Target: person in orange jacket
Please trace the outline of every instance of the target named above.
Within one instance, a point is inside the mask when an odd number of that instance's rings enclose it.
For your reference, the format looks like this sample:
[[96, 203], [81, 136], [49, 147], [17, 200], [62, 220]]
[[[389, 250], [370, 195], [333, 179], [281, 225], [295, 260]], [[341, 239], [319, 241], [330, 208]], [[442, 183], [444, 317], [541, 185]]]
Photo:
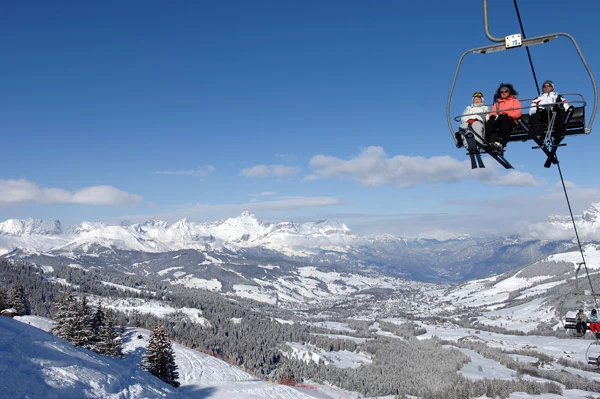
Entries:
[[507, 143], [511, 132], [514, 126], [518, 123], [517, 120], [522, 116], [522, 106], [520, 102], [517, 98], [518, 93], [510, 83], [501, 83], [496, 93], [494, 105], [488, 115], [488, 119], [485, 126], [485, 134], [489, 139], [499, 150], [503, 150]]

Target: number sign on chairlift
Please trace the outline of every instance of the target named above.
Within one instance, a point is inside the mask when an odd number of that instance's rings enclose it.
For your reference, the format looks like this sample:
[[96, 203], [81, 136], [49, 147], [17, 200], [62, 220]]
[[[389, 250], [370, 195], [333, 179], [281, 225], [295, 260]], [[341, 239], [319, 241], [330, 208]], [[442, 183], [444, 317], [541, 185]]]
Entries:
[[506, 48], [520, 47], [522, 45], [521, 34], [513, 34], [505, 37], [505, 44]]

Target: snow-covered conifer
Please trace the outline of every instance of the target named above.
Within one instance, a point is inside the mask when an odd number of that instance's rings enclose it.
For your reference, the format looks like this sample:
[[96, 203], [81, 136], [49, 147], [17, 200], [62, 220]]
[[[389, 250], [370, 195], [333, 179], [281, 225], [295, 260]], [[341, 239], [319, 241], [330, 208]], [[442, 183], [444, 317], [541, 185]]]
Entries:
[[81, 305], [76, 300], [75, 305], [75, 316], [73, 330], [73, 336], [70, 342], [75, 346], [81, 347], [85, 347], [89, 348], [90, 342], [93, 336], [89, 324], [89, 318], [87, 318]]
[[59, 297], [54, 309], [53, 318], [55, 325], [52, 329], [52, 333], [57, 336], [65, 339], [71, 342], [75, 334], [74, 330], [77, 313], [76, 303], [73, 295], [69, 292], [65, 292]]
[[74, 304], [76, 312], [76, 317], [74, 321], [74, 332], [72, 342], [74, 346], [83, 347], [89, 347], [93, 336], [91, 329], [91, 311], [87, 301], [87, 297], [84, 295], [80, 303], [75, 300]]
[[83, 347], [88, 347], [92, 336], [89, 324], [89, 318], [85, 315], [90, 312], [87, 304], [87, 300], [80, 303], [75, 299], [71, 293], [63, 293], [58, 300], [53, 317], [56, 324], [52, 330], [54, 334], [71, 342], [74, 346]]
[[122, 357], [122, 344], [121, 339], [115, 331], [114, 317], [111, 312], [107, 312], [103, 322], [100, 326], [100, 330], [97, 341], [93, 350], [98, 353], [109, 356], [118, 358]]
[[102, 307], [101, 302], [98, 307], [92, 316], [90, 323], [90, 328], [92, 333], [92, 337], [91, 339], [92, 343], [96, 343], [100, 340], [100, 336], [105, 322], [105, 313]]
[[23, 288], [19, 282], [16, 282], [13, 287], [11, 292], [10, 305], [16, 310], [19, 315], [24, 315], [28, 314], [28, 309], [23, 291]]
[[9, 307], [9, 300], [8, 295], [6, 291], [3, 287], [0, 287], [0, 310], [3, 310]]
[[84, 295], [81, 302], [79, 306], [80, 312], [82, 316], [85, 323], [89, 326], [91, 323], [92, 316], [91, 309], [89, 305], [87, 300], [87, 296]]
[[180, 384], [177, 380], [179, 376], [174, 358], [174, 352], [170, 341], [164, 328], [160, 325], [156, 325], [153, 330], [148, 343], [142, 364], [142, 368], [174, 387], [178, 387]]

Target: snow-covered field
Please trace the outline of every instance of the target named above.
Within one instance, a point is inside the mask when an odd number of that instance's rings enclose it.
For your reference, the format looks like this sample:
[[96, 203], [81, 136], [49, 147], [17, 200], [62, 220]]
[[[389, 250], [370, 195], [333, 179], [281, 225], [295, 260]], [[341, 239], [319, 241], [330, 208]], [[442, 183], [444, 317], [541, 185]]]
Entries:
[[[484, 341], [488, 346], [507, 350], [516, 349], [531, 349], [546, 354], [555, 358], [565, 358], [574, 361], [579, 361], [587, 363], [585, 356], [586, 351], [591, 343], [595, 342], [588, 332], [586, 338], [560, 338], [545, 336], [528, 335], [524, 336], [510, 335], [484, 331], [479, 331], [473, 328], [464, 328], [447, 325], [440, 325], [419, 323], [428, 330], [426, 334], [419, 336], [420, 340], [436, 336], [442, 339], [452, 341], [456, 341], [461, 338], [475, 336], [480, 340]], [[600, 374], [598, 374], [598, 381], [600, 381]]]
[[321, 360], [326, 364], [332, 364], [339, 368], [357, 368], [363, 365], [367, 365], [372, 363], [371, 356], [365, 353], [356, 353], [344, 350], [345, 351], [326, 351], [313, 345], [296, 343], [286, 343], [292, 349], [291, 356], [301, 360], [309, 361], [311, 360], [317, 363]]
[[126, 313], [135, 312], [152, 314], [159, 317], [163, 317], [176, 312], [180, 312], [188, 316], [190, 320], [206, 327], [209, 323], [206, 319], [202, 317], [202, 310], [195, 308], [189, 308], [185, 307], [181, 308], [175, 308], [157, 300], [147, 300], [139, 298], [113, 299], [100, 298], [95, 296], [89, 296], [88, 298], [90, 305], [97, 306], [100, 302], [104, 308], [119, 310]]
[[177, 272], [173, 275], [178, 278], [173, 280], [169, 279], [165, 279], [165, 281], [169, 281], [173, 284], [178, 285], [182, 285], [189, 288], [196, 288], [214, 291], [220, 291], [222, 287], [221, 282], [215, 279], [208, 280], [200, 278], [194, 277], [183, 272]]

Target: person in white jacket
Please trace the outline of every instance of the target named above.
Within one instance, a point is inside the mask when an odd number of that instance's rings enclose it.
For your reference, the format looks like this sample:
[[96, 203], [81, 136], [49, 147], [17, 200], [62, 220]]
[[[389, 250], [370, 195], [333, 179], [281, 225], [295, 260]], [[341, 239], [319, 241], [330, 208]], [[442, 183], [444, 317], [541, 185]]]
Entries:
[[546, 80], [542, 85], [542, 94], [532, 101], [529, 114], [530, 133], [541, 138], [544, 133], [543, 125], [548, 123], [553, 114], [555, 114], [554, 127], [552, 135], [556, 138], [556, 133], [564, 131], [564, 120], [566, 112], [569, 106], [565, 99], [555, 91], [554, 84], [551, 80]]
[[488, 106], [484, 104], [484, 98], [482, 92], [475, 92], [472, 97], [472, 104], [466, 107], [461, 117], [461, 121], [460, 130], [467, 130], [469, 126], [479, 137], [475, 136], [476, 141], [483, 144], [484, 132], [484, 125], [486, 116], [489, 112]]

